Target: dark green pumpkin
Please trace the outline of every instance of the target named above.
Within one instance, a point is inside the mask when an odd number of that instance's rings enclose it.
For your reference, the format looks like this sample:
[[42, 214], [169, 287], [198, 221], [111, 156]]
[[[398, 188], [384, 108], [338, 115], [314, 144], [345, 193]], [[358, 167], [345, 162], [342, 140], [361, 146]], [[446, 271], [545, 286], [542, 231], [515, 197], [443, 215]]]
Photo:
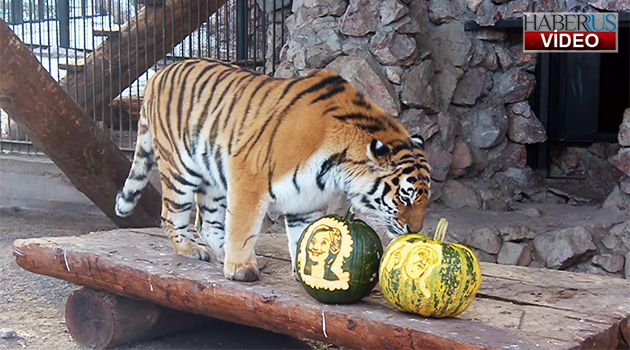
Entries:
[[348, 215], [344, 218], [338, 215], [327, 215], [311, 223], [303, 232], [298, 242], [295, 266], [299, 280], [309, 295], [323, 303], [339, 304], [355, 302], [368, 295], [378, 282], [378, 274], [379, 264], [383, 251], [380, 239], [373, 229], [363, 221], [354, 219], [352, 215]]

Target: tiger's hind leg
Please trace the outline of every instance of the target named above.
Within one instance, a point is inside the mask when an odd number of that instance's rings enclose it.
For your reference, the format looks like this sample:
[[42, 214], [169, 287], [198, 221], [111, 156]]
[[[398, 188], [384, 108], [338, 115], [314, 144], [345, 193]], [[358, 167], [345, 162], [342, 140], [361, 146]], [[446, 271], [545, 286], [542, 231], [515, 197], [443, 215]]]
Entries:
[[202, 184], [197, 192], [197, 212], [195, 225], [199, 235], [212, 250], [219, 261], [224, 262], [225, 253], [224, 252], [225, 230], [225, 215], [227, 204], [225, 195], [218, 192], [208, 183]]
[[189, 228], [190, 216], [192, 210], [195, 192], [198, 186], [187, 180], [177, 182], [182, 186], [175, 187], [173, 183], [179, 181], [174, 179], [166, 177], [162, 174], [162, 187], [163, 191], [162, 202], [162, 222], [172, 246], [177, 254], [196, 259], [210, 261], [210, 250], [205, 243], [199, 240]]

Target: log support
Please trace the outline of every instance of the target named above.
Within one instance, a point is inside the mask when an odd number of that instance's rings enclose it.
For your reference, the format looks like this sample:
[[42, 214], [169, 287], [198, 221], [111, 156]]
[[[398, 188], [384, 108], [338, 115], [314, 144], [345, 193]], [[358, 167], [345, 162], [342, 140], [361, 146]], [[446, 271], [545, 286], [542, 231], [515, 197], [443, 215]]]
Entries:
[[86, 288], [81, 288], [71, 293], [66, 303], [66, 323], [71, 336], [80, 346], [96, 349], [103, 349], [134, 342], [149, 340], [182, 331], [196, 329], [211, 323], [212, 319], [199, 315], [178, 311], [148, 302], [132, 299], [118, 295]]

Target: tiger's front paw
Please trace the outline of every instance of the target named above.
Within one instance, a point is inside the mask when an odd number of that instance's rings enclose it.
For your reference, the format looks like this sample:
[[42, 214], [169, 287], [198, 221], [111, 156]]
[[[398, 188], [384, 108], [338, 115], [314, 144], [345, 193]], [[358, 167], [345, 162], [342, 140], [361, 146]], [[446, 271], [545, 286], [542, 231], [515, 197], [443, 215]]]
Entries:
[[194, 244], [191, 241], [187, 244], [179, 244], [175, 249], [176, 253], [180, 255], [199, 260], [206, 261], [211, 261], [211, 255], [210, 250], [206, 247]]
[[257, 263], [255, 259], [253, 261], [242, 263], [231, 263], [226, 261], [224, 265], [224, 276], [229, 279], [239, 281], [249, 282], [258, 280], [259, 276], [259, 271]]

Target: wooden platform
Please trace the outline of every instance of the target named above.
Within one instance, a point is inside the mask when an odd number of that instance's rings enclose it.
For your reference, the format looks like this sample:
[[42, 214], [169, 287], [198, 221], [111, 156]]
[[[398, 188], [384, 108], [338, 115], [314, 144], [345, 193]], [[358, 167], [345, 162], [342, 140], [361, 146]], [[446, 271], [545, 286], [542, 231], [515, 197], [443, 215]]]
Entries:
[[591, 275], [490, 264], [482, 264], [483, 282], [477, 297], [466, 311], [455, 319], [430, 319], [400, 312], [389, 306], [377, 289], [361, 302], [350, 305], [324, 305], [309, 297], [297, 281], [292, 279], [284, 234], [262, 236], [257, 245], [262, 280], [252, 283], [233, 282], [223, 278], [221, 265], [194, 260], [174, 255], [168, 242], [160, 229], [136, 229], [99, 232], [79, 237], [62, 237], [15, 240], [14, 255], [18, 264], [26, 270], [59, 278], [78, 284], [152, 302], [176, 309], [301, 337], [316, 339], [353, 348], [406, 349], [422, 348], [475, 349], [499, 348], [506, 349], [605, 349], [626, 348], [630, 330], [630, 281]]

